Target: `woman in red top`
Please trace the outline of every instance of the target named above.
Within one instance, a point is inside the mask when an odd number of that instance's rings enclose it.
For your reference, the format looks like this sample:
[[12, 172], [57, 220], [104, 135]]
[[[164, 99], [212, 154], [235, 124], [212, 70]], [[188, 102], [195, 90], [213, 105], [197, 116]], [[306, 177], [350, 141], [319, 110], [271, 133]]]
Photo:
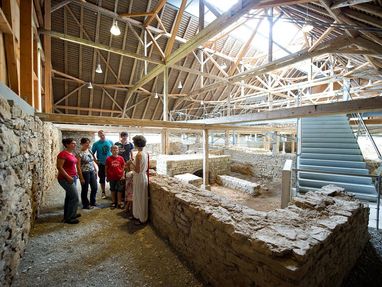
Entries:
[[76, 143], [73, 138], [67, 138], [62, 140], [65, 149], [58, 154], [57, 158], [58, 180], [59, 184], [63, 187], [66, 192], [64, 207], [64, 223], [75, 224], [79, 223], [77, 211], [78, 203], [78, 193], [76, 187], [76, 180], [78, 179], [77, 172], [76, 168], [77, 160], [74, 154]]

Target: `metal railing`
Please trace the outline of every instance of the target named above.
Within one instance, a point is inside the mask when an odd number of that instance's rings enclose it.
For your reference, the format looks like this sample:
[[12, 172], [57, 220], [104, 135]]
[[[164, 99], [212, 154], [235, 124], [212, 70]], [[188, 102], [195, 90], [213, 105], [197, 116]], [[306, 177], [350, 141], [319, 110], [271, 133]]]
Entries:
[[[334, 175], [332, 174], [339, 175], [354, 176], [361, 177], [365, 177], [374, 179], [376, 191], [377, 191], [377, 211], [376, 224], [376, 228], [379, 229], [380, 206], [381, 188], [381, 175], [366, 175], [350, 173], [343, 173], [335, 172], [323, 171], [311, 169], [301, 169], [297, 168], [293, 170], [297, 173], [298, 172], [311, 172], [323, 174], [329, 174]], [[296, 180], [296, 191], [298, 184], [298, 180]], [[317, 190], [319, 189], [318, 187]]]

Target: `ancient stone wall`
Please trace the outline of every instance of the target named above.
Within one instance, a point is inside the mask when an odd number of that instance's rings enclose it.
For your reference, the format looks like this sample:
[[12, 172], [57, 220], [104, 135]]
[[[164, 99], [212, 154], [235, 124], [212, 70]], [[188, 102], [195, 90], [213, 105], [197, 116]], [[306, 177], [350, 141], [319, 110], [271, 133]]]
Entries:
[[215, 286], [339, 286], [354, 265], [368, 240], [368, 208], [361, 203], [338, 191], [310, 193], [295, 199], [286, 209], [279, 209], [268, 212], [261, 212], [233, 203], [229, 200], [165, 176], [151, 177], [150, 189], [151, 193], [150, 207], [151, 221], [158, 233], [168, 241], [204, 280]]
[[49, 123], [43, 123], [36, 116], [26, 114], [20, 107], [0, 96], [0, 244], [1, 248], [0, 257], [0, 285], [10, 285], [15, 273], [21, 256], [25, 247], [31, 226], [38, 215], [44, 197], [44, 193], [51, 185], [56, 176], [56, 156], [60, 150], [61, 132]]
[[80, 142], [82, 137], [83, 138], [89, 138], [91, 142], [90, 145], [91, 148], [92, 144], [100, 138], [96, 137], [95, 139], [95, 132], [77, 131], [62, 131], [62, 138], [72, 138], [76, 141], [77, 145], [76, 149], [79, 150], [81, 147]]
[[[259, 177], [263, 177], [275, 180], [281, 180], [282, 170], [286, 160], [291, 159], [295, 161], [295, 154], [278, 154], [274, 155], [270, 153], [259, 153], [256, 151], [252, 151], [249, 149], [235, 148], [231, 148], [224, 150], [224, 154], [231, 156], [232, 165], [231, 166], [231, 170], [237, 172]], [[293, 167], [295, 164], [293, 162]]]
[[[158, 173], [164, 175], [173, 176], [179, 174], [190, 173], [194, 173], [199, 170], [202, 170], [203, 166], [203, 154], [190, 154], [188, 155], [161, 155], [157, 156], [156, 169]], [[209, 154], [209, 179], [210, 183], [214, 183], [217, 175], [223, 175], [229, 173], [230, 163], [230, 157], [225, 155], [213, 155]]]

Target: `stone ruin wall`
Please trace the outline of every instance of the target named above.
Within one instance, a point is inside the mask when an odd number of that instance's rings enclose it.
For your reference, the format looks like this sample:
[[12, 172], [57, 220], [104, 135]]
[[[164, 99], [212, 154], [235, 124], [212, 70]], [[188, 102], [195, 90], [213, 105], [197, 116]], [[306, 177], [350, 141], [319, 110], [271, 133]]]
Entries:
[[6, 100], [0, 95], [0, 223], [0, 283], [5, 286], [10, 285], [17, 268], [20, 258], [24, 251], [31, 227], [38, 214], [44, 199], [44, 192], [49, 188], [56, 177], [56, 156], [60, 150], [61, 140], [61, 132], [50, 123], [44, 123], [34, 116], [26, 115], [20, 107]]
[[261, 212], [233, 203], [228, 199], [219, 197], [210, 192], [202, 191], [192, 186], [164, 176], [151, 177], [150, 190], [151, 194], [150, 207], [150, 216], [152, 224], [159, 234], [168, 241], [174, 248], [206, 282], [214, 286], [339, 286], [356, 262], [368, 240], [368, 208], [361, 203], [340, 192], [324, 193], [309, 193], [302, 197], [297, 198], [285, 209], [278, 209], [268, 212]]
[[[191, 155], [171, 156], [165, 155], [161, 155], [157, 156], [156, 161], [156, 170], [159, 174], [171, 176], [188, 173], [194, 173], [199, 170], [203, 169], [203, 154], [189, 154]], [[228, 174], [230, 170], [230, 157], [223, 155], [209, 155], [209, 182], [213, 184], [216, 180], [217, 175], [221, 175]]]
[[232, 171], [242, 173], [253, 176], [268, 178], [274, 181], [281, 181], [282, 174], [282, 170], [287, 159], [293, 159], [293, 168], [295, 165], [295, 154], [278, 154], [274, 155], [271, 153], [260, 153], [254, 150], [239, 148], [235, 148], [231, 147], [231, 148], [223, 150], [225, 155], [230, 155], [232, 163], [231, 168]]

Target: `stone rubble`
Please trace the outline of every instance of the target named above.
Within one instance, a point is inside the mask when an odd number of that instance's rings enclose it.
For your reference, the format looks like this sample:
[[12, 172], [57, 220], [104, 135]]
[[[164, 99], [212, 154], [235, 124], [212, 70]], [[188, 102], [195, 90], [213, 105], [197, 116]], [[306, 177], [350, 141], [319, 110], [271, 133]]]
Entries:
[[344, 193], [339, 189], [307, 194], [292, 201], [287, 208], [274, 210], [269, 212], [261, 212], [233, 203], [228, 199], [217, 196], [211, 192], [201, 190], [193, 186], [165, 176], [151, 177], [150, 188], [150, 204], [151, 222], [161, 236], [167, 239], [177, 252], [186, 259], [195, 271], [199, 273], [206, 282], [214, 286], [341, 286], [342, 281], [354, 265], [368, 240], [368, 207]]
[[225, 175], [218, 175], [217, 178], [217, 182], [218, 184], [235, 190], [239, 190], [250, 194], [254, 196], [259, 195], [260, 193], [260, 184], [256, 183], [250, 182], [249, 181], [234, 177]]
[[178, 179], [183, 182], [191, 184], [197, 187], [200, 187], [203, 183], [203, 178], [197, 176], [189, 173], [187, 173], [183, 174], [175, 175], [174, 178]]
[[44, 193], [51, 185], [56, 176], [56, 156], [60, 149], [61, 132], [50, 123], [44, 123], [37, 117], [26, 115], [20, 107], [0, 96], [0, 212], [0, 244], [1, 248], [0, 259], [0, 282], [5, 286], [10, 285], [17, 270], [20, 258], [24, 251], [30, 229], [39, 213], [40, 208], [43, 203]]

